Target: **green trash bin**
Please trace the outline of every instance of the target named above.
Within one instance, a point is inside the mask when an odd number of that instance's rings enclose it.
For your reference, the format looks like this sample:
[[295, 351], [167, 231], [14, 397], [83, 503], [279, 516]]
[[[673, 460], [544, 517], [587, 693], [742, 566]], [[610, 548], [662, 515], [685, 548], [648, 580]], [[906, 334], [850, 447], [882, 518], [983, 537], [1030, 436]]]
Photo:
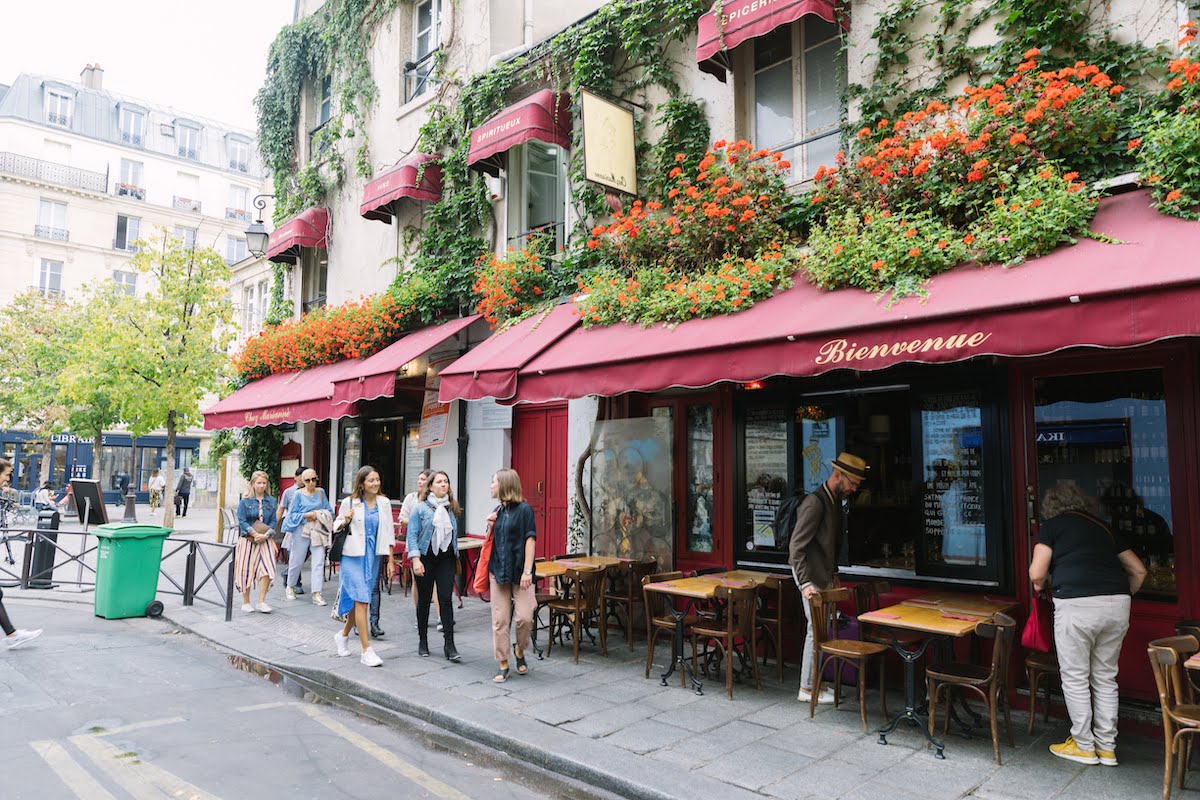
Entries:
[[144, 616], [158, 617], [162, 612], [163, 604], [155, 599], [164, 539], [172, 533], [172, 529], [154, 525], [135, 523], [110, 523], [94, 527], [91, 532], [99, 539], [94, 600], [94, 615], [108, 619], [115, 619]]

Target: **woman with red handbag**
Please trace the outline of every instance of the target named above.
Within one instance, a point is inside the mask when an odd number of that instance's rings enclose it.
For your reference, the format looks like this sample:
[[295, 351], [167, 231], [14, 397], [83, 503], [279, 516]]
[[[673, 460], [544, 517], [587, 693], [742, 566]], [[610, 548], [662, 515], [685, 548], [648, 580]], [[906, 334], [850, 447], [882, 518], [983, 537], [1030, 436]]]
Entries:
[[504, 468], [495, 473], [491, 483], [491, 496], [500, 502], [488, 519], [493, 544], [487, 567], [489, 576], [494, 652], [500, 668], [493, 680], [498, 683], [507, 681], [512, 643], [510, 629], [514, 615], [516, 619], [516, 637], [515, 656], [517, 673], [523, 675], [528, 673], [526, 654], [531, 645], [533, 618], [536, 608], [536, 596], [533, 581], [536, 540], [535, 518], [532, 508], [524, 499], [519, 475], [515, 470]]
[[1115, 745], [1118, 710], [1117, 663], [1124, 637], [1128, 630], [1132, 595], [1138, 591], [1148, 572], [1138, 557], [1093, 511], [1093, 502], [1074, 481], [1061, 481], [1046, 493], [1042, 507], [1045, 520], [1039, 531], [1029, 572], [1036, 593], [1049, 589], [1054, 601], [1054, 642], [1058, 657], [1062, 690], [1071, 722], [1071, 737], [1048, 748], [1055, 756], [1078, 763], [1117, 766]]

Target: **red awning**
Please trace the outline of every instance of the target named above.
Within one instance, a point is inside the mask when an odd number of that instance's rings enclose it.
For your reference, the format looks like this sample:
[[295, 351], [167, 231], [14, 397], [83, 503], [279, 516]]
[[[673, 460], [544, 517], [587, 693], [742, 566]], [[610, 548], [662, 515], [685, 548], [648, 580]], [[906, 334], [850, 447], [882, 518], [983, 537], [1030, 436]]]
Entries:
[[394, 396], [396, 373], [406, 364], [420, 357], [466, 328], [481, 317], [473, 315], [440, 324], [427, 327], [408, 334], [379, 352], [362, 361], [354, 374], [345, 376], [334, 382], [333, 402], [337, 404], [364, 401]]
[[329, 213], [327, 209], [314, 207], [305, 210], [294, 217], [271, 233], [268, 242], [267, 259], [275, 262], [293, 264], [298, 262], [301, 248], [305, 247], [321, 249], [327, 249], [328, 243]]
[[472, 132], [467, 166], [498, 176], [500, 168], [499, 157], [512, 148], [531, 140], [536, 140], [566, 148], [571, 144], [572, 121], [569, 95], [546, 89], [539, 92], [509, 107], [492, 117]]
[[362, 360], [356, 359], [333, 363], [295, 372], [274, 374], [248, 384], [203, 412], [205, 430], [215, 430], [242, 427], [259, 427], [277, 424], [337, 419], [358, 413], [354, 403], [336, 405], [332, 402], [334, 381], [356, 371]]
[[1161, 215], [1149, 204], [1146, 192], [1136, 192], [1104, 200], [1091, 228], [1123, 243], [1110, 245], [1089, 238], [1014, 268], [962, 266], [933, 280], [927, 300], [909, 297], [888, 308], [873, 295], [857, 289], [824, 292], [801, 280], [792, 288], [737, 314], [648, 328], [620, 325], [568, 332], [521, 368], [513, 400], [538, 402], [591, 395], [613, 396], [632, 391], [651, 392], [673, 387], [697, 388], [724, 381], [745, 382], [780, 376], [810, 376], [837, 369], [876, 370], [906, 362], [945, 363], [986, 355], [1015, 357], [1043, 355], [1071, 347], [1129, 347], [1181, 336], [1200, 336], [1200, 271], [1196, 267], [1196, 253], [1200, 251], [1200, 224]]
[[359, 215], [369, 219], [390, 223], [394, 213], [393, 203], [402, 198], [427, 201], [440, 201], [442, 194], [442, 171], [438, 155], [418, 153], [406, 157], [365, 186]]
[[518, 371], [532, 359], [579, 325], [581, 320], [573, 304], [567, 303], [555, 306], [548, 312], [532, 316], [492, 336], [465, 354], [441, 372], [439, 398], [443, 403], [458, 399], [475, 400], [491, 397], [500, 400], [510, 400], [516, 392]]
[[724, 0], [720, 21], [715, 7], [699, 19], [696, 58], [702, 70], [714, 75], [724, 81], [728, 63], [713, 59], [719, 54], [732, 49], [750, 39], [764, 35], [783, 25], [789, 24], [807, 15], [815, 15], [832, 24], [840, 19], [842, 26], [848, 28], [848, 16], [844, 13], [839, 13], [837, 0]]

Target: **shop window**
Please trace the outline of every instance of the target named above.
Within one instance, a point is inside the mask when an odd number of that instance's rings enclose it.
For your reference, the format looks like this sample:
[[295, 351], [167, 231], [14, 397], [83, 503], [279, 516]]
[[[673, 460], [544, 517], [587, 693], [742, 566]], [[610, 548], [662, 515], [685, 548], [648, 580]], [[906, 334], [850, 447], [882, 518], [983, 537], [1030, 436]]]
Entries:
[[693, 553], [713, 553], [713, 523], [714, 452], [713, 431], [714, 415], [713, 405], [690, 405], [687, 410], [687, 452], [686, 457], [687, 481], [687, 551]]
[[1169, 601], [1177, 598], [1166, 401], [1163, 374], [1158, 369], [1125, 372], [1047, 377], [1034, 379], [1037, 450], [1037, 498], [1061, 481], [1074, 481], [1094, 504], [1092, 510], [1110, 523], [1114, 533], [1142, 559], [1150, 572], [1139, 596]]
[[136, 487], [137, 491], [148, 491], [148, 486], [151, 474], [156, 469], [165, 470], [166, 464], [163, 453], [164, 449], [160, 447], [141, 447], [140, 452], [140, 461], [138, 481]]
[[102, 491], [119, 492], [122, 477], [129, 474], [131, 447], [125, 446], [102, 445], [100, 449], [98, 458], [94, 466], [95, 474], [100, 482]]

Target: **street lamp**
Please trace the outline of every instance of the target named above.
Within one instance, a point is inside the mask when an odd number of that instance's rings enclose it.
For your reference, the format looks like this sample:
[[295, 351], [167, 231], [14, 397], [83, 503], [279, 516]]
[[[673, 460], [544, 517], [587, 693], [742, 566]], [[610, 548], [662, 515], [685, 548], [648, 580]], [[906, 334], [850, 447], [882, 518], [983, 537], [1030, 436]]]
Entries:
[[260, 258], [264, 256], [268, 246], [269, 234], [265, 227], [261, 218], [266, 205], [267, 198], [275, 198], [274, 194], [259, 194], [253, 200], [253, 205], [259, 211], [258, 218], [245, 232], [248, 251], [256, 257]]

